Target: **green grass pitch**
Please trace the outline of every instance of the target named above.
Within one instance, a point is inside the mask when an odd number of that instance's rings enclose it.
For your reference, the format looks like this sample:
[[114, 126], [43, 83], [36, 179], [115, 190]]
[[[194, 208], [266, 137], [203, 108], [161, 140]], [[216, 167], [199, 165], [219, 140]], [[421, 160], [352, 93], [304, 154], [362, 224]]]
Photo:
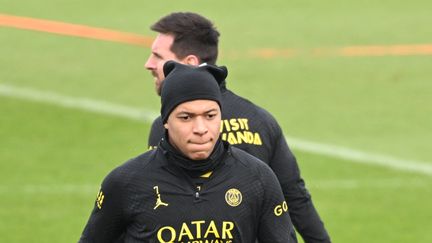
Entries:
[[[221, 33], [221, 55], [218, 64], [229, 67], [228, 87], [266, 108], [275, 115], [287, 136], [323, 144], [350, 148], [370, 154], [388, 155], [414, 167], [418, 161], [426, 165], [424, 170], [411, 171], [368, 163], [359, 163], [351, 160], [304, 150], [291, 144], [315, 204], [334, 242], [381, 243], [432, 242], [431, 228], [432, 174], [425, 173], [432, 165], [431, 139], [432, 135], [432, 67], [431, 54], [343, 56], [334, 51], [344, 47], [361, 46], [432, 45], [432, 34], [430, 30], [432, 2], [426, 0], [402, 1], [256, 1], [245, 2], [221, 1], [100, 1], [67, 0], [17, 1], [0, 0], [0, 14], [31, 17], [123, 31], [154, 37], [148, 26], [163, 15], [173, 11], [196, 11], [212, 19]], [[56, 102], [42, 102], [1, 91], [5, 86], [77, 99], [109, 102], [137, 110], [158, 112], [159, 104], [150, 75], [143, 67], [150, 50], [144, 47], [4, 27], [0, 26], [0, 242], [77, 242], [88, 218], [101, 181], [109, 171], [126, 160], [145, 151], [150, 122], [146, 119], [139, 120], [96, 112], [80, 107], [66, 107]], [[296, 51], [294, 56], [263, 56], [263, 50]], [[315, 55], [315, 50], [328, 50], [327, 54]]]

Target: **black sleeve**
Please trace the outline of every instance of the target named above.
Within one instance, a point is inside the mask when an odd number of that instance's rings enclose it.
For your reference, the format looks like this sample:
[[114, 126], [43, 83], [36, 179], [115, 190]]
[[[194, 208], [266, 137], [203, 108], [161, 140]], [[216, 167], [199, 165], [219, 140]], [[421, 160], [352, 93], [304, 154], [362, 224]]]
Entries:
[[297, 243], [296, 235], [288, 211], [288, 207], [283, 195], [281, 188], [277, 179], [273, 172], [267, 166], [263, 166], [262, 175], [262, 179], [264, 194], [262, 206], [260, 212], [261, 212], [258, 231], [258, 241], [261, 243]]
[[81, 236], [79, 243], [102, 243], [115, 242], [120, 238], [126, 227], [126, 219], [124, 211], [123, 202], [125, 200], [124, 195], [124, 187], [121, 182], [123, 176], [115, 170], [106, 177], [101, 186], [101, 188], [97, 196], [93, 210]]
[[300, 174], [300, 171], [296, 159], [290, 150], [280, 127], [275, 121], [274, 130], [274, 134], [276, 134], [275, 144], [272, 158], [269, 165], [273, 170], [278, 178], [289, 207], [289, 213], [295, 227], [306, 243], [327, 243], [331, 242], [330, 238], [314, 206], [310, 195]]
[[158, 144], [162, 137], [163, 137], [165, 129], [163, 125], [161, 117], [159, 116], [153, 121], [150, 132], [148, 140], [148, 148], [151, 149], [155, 148]]

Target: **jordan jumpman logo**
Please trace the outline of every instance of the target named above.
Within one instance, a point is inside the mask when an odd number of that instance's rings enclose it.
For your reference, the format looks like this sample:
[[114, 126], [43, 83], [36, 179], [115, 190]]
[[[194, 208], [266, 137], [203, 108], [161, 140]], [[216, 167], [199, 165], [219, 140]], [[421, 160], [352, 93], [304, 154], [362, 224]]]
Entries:
[[155, 210], [160, 206], [168, 206], [168, 203], [166, 203], [162, 202], [160, 193], [159, 192], [158, 186], [154, 186], [153, 188], [155, 189], [156, 195], [157, 196], [156, 203], [154, 209]]

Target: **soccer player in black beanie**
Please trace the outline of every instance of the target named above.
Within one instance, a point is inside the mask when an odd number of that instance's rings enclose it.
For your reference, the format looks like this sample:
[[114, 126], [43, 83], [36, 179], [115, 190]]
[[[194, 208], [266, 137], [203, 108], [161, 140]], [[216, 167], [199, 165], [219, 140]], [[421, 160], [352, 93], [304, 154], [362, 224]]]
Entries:
[[[193, 128], [187, 129], [189, 125], [194, 125], [189, 120], [195, 119], [200, 123], [213, 122], [217, 115], [220, 116], [221, 102], [221, 95], [218, 83], [223, 81], [227, 75], [227, 68], [206, 65], [199, 67], [193, 67], [170, 61], [164, 65], [164, 72], [168, 82], [164, 82], [161, 93], [161, 117], [168, 134], [165, 139], [169, 139], [169, 143], [175, 147], [185, 155], [192, 159], [205, 159], [213, 149], [214, 143], [218, 140], [220, 131], [220, 126], [209, 126], [209, 129], [204, 128], [206, 124], [201, 124]], [[200, 119], [200, 114], [194, 114], [199, 116], [191, 117], [192, 111], [199, 106], [201, 107], [207, 104], [213, 105], [213, 107], [205, 107], [204, 119]], [[182, 105], [183, 109], [170, 118], [173, 120], [168, 124], [169, 115], [176, 109], [178, 105], [187, 101], [192, 101]], [[187, 143], [182, 143], [185, 138]], [[190, 104], [190, 107], [183, 106]], [[215, 102], [218, 107], [214, 107]], [[189, 148], [194, 146], [194, 150]], [[203, 132], [199, 129], [205, 129]]]
[[161, 115], [166, 129], [164, 138], [160, 140], [158, 147], [126, 162], [112, 171], [103, 182], [90, 217], [79, 242], [156, 242], [163, 243], [180, 242], [263, 243], [297, 243], [295, 232], [288, 213], [288, 208], [278, 181], [275, 175], [267, 165], [258, 159], [220, 139], [221, 113], [221, 95], [218, 82], [223, 81], [227, 75], [226, 68], [207, 65], [199, 67], [188, 66], [172, 62], [164, 64], [165, 79], [161, 94]]

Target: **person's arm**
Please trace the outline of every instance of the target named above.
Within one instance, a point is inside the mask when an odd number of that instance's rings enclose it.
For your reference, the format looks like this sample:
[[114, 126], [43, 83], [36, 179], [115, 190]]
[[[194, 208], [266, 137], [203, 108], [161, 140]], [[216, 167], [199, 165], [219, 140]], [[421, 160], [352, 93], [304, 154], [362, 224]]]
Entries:
[[274, 173], [267, 166], [261, 171], [262, 175], [261, 179], [263, 187], [264, 193], [262, 204], [260, 212], [261, 212], [258, 230], [258, 243], [297, 243], [296, 235], [288, 211], [288, 207], [286, 203], [279, 183]]
[[124, 197], [124, 188], [121, 182], [122, 178], [121, 173], [116, 173], [116, 169], [105, 178], [105, 179], [97, 196], [93, 210], [81, 236], [79, 243], [102, 243], [115, 242], [121, 235], [124, 231], [126, 222], [123, 205]]
[[306, 188], [304, 180], [300, 177], [300, 171], [296, 159], [290, 150], [284, 137], [281, 129], [276, 122], [274, 134], [277, 134], [272, 158], [269, 164], [278, 178], [282, 188], [284, 195], [289, 207], [289, 213], [296, 229], [302, 237], [305, 243], [330, 243], [331, 241], [329, 236], [320, 217], [313, 204], [310, 194]]
[[148, 139], [148, 148], [151, 149], [155, 148], [158, 144], [162, 137], [163, 137], [165, 129], [163, 125], [161, 117], [159, 116], [153, 121]]

